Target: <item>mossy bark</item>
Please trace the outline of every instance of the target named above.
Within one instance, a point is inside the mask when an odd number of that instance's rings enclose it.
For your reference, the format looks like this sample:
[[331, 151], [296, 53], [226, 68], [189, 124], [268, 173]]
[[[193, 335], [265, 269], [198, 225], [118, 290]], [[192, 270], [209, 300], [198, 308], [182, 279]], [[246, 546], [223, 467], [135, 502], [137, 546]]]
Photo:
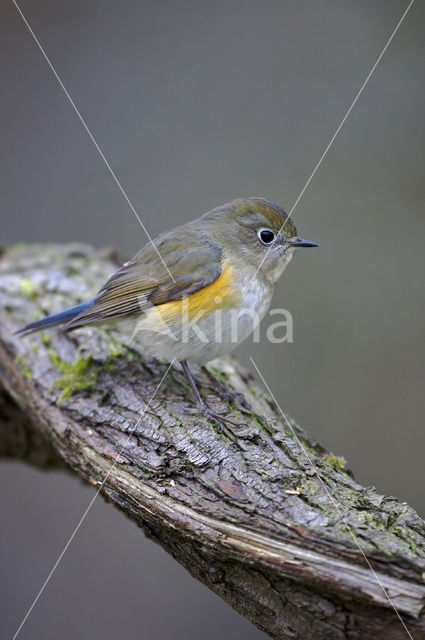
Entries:
[[[150, 538], [158, 542], [197, 578], [223, 597], [234, 608], [274, 638], [294, 640], [405, 638], [407, 633], [395, 611], [394, 606], [414, 639], [425, 637], [425, 524], [408, 505], [378, 494], [374, 488], [360, 486], [345, 467], [343, 459], [326, 452], [291, 420], [291, 430], [273, 403], [232, 358], [216, 363], [223, 383], [242, 393], [253, 407], [252, 414], [241, 413], [235, 405], [228, 407], [211, 388], [205, 392], [206, 399], [215, 410], [230, 409], [233, 420], [245, 423], [231, 438], [200, 416], [183, 410], [193, 402], [183, 373], [173, 366], [152, 403], [148, 403], [168, 366], [145, 358], [126, 344], [127, 337], [99, 328], [85, 328], [67, 335], [57, 330], [21, 338], [12, 335], [16, 329], [45, 312], [54, 312], [93, 296], [116, 266], [112, 254], [83, 245], [18, 246], [4, 249], [0, 258], [0, 379], [2, 386], [0, 454], [20, 456], [36, 464], [39, 457], [48, 464], [63, 464], [100, 489], [103, 497], [136, 521]], [[198, 380], [206, 382], [199, 371]]]

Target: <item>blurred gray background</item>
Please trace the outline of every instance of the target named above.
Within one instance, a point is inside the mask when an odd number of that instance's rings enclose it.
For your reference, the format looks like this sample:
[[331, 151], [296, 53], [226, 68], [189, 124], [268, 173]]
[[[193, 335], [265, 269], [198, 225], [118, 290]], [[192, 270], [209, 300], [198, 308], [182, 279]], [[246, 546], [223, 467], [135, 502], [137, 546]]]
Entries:
[[[237, 196], [263, 195], [290, 208], [407, 5], [407, 0], [235, 1], [188, 2], [20, 0], [23, 11], [152, 236]], [[245, 343], [237, 355], [246, 363], [251, 353], [283, 407], [329, 450], [345, 455], [358, 480], [411, 503], [424, 516], [424, 240], [424, 3], [415, 3], [293, 215], [301, 235], [320, 243], [320, 249], [298, 253], [276, 290], [274, 304], [289, 309], [294, 317], [294, 344]], [[10, 0], [0, 2], [1, 243], [81, 240], [98, 246], [113, 245], [129, 256], [147, 240]], [[258, 639], [266, 637], [199, 584], [130, 522], [98, 499], [20, 634], [21, 639], [127, 638], [158, 639]], [[1, 553], [0, 607], [4, 638], [12, 636], [94, 493], [77, 479], [57, 472], [43, 473], [14, 462], [0, 463]]]

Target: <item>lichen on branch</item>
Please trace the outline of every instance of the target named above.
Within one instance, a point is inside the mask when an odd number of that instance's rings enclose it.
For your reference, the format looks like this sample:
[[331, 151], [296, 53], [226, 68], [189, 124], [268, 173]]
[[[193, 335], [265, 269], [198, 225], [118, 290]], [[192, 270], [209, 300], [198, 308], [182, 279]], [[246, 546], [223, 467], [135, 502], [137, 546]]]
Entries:
[[[211, 387], [201, 371], [195, 371], [209, 405], [218, 411], [229, 410], [232, 419], [245, 424], [229, 438], [203, 417], [185, 410], [193, 401], [182, 371], [172, 366], [154, 400], [150, 401], [168, 365], [144, 358], [116, 331], [87, 327], [67, 335], [57, 330], [18, 338], [12, 333], [31, 319], [89, 300], [116, 267], [109, 254], [76, 243], [72, 245], [20, 245], [3, 250], [0, 260], [0, 382], [25, 419], [22, 428], [37, 433], [50, 451], [87, 481], [100, 488], [103, 496], [139, 524], [149, 536], [158, 542], [197, 578], [223, 597], [229, 604], [275, 638], [374, 640], [378, 637], [399, 639], [405, 633], [387, 596], [398, 609], [414, 638], [424, 638], [425, 572], [425, 526], [410, 506], [379, 494], [375, 489], [357, 484], [342, 457], [328, 452], [304, 432], [291, 418], [288, 425], [270, 398], [255, 384], [252, 375], [230, 358], [215, 362], [214, 369], [223, 384], [243, 394], [253, 408], [251, 414], [241, 413], [236, 403], [228, 403]], [[15, 421], [4, 420], [4, 431], [13, 437], [0, 439], [0, 453], [11, 455]], [[29, 447], [39, 447], [35, 439], [28, 438]], [[377, 573], [374, 577], [363, 553]]]

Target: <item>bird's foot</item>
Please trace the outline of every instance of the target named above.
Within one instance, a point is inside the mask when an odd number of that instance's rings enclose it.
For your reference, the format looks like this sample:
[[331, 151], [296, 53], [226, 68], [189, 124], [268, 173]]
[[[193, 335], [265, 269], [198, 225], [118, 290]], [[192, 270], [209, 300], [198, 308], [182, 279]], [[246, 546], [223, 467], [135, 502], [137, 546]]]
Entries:
[[[199, 392], [194, 378], [190, 371], [186, 361], [182, 360], [181, 365], [191, 387], [194, 396], [196, 400], [196, 407], [195, 412], [201, 413], [206, 418], [216, 423], [222, 432], [225, 432], [232, 440], [237, 442], [232, 430], [227, 429], [226, 424], [230, 424], [235, 427], [239, 428], [245, 426], [243, 423], [239, 423], [227, 417], [229, 410], [225, 411], [224, 413], [220, 413], [211, 409], [201, 396]], [[205, 369], [211, 381], [215, 381], [215, 377]], [[186, 411], [193, 412], [193, 409], [186, 408]]]
[[252, 414], [253, 410], [251, 405], [244, 397], [241, 393], [227, 389], [206, 367], [202, 367], [202, 369], [207, 376], [211, 384], [205, 384], [202, 386], [212, 387], [217, 390], [222, 398], [228, 402], [234, 402], [239, 410], [243, 413]]
[[196, 407], [186, 407], [184, 408], [186, 412], [200, 414], [217, 425], [221, 432], [226, 433], [232, 440], [236, 441], [235, 435], [232, 429], [230, 429], [225, 425], [230, 425], [239, 429], [246, 427], [246, 423], [237, 422], [227, 417], [229, 411], [219, 412], [212, 409], [204, 402], [198, 403]]

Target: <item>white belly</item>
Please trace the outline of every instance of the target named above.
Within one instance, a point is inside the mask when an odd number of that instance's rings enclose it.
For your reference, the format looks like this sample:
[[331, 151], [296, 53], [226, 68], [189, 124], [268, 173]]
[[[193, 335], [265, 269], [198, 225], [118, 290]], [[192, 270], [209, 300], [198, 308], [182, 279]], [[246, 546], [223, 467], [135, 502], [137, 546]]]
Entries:
[[269, 308], [271, 297], [271, 293], [257, 277], [250, 285], [249, 289], [243, 293], [237, 307], [216, 310], [201, 318], [201, 314], [190, 321], [183, 317], [166, 326], [161, 316], [160, 307], [153, 307], [139, 317], [120, 321], [119, 328], [127, 334], [129, 344], [146, 355], [170, 361], [174, 358], [178, 360], [187, 360], [201, 364], [208, 362], [229, 352], [251, 334]]

